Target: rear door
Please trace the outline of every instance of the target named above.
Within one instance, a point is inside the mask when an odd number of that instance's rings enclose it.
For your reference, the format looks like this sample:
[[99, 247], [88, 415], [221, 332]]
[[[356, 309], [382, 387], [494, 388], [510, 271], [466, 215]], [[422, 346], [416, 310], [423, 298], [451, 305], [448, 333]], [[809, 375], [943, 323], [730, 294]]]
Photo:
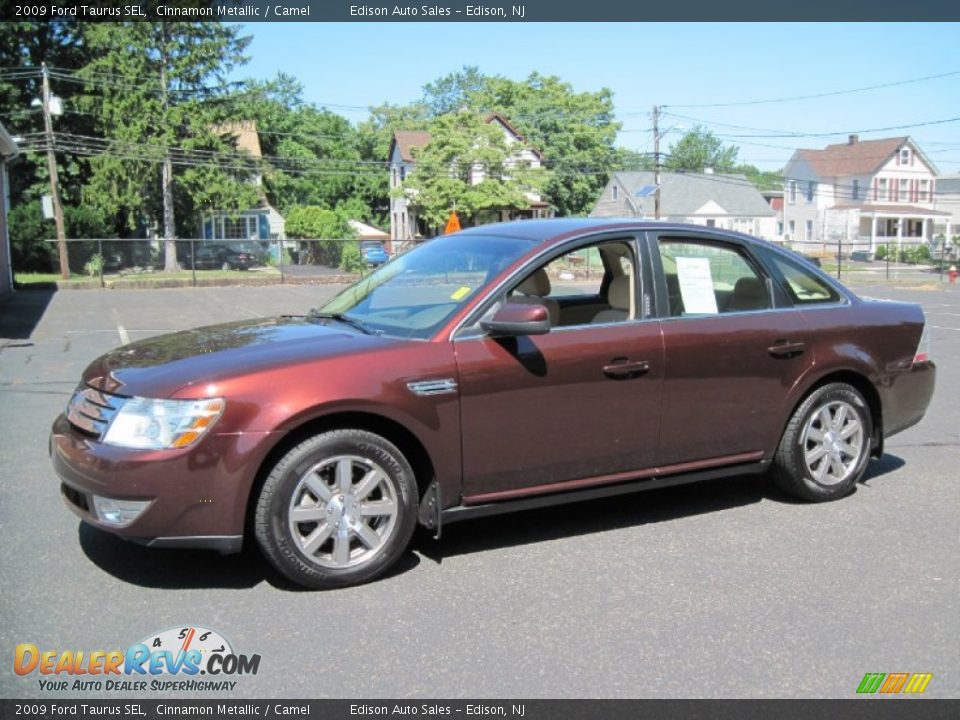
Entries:
[[779, 439], [781, 408], [791, 388], [814, 362], [812, 340], [801, 313], [794, 310], [778, 284], [773, 283], [746, 243], [726, 235], [667, 232], [649, 234], [649, 250], [654, 261], [665, 356], [663, 407], [659, 459], [662, 467], [707, 461], [716, 464], [752, 461], [773, 452]]

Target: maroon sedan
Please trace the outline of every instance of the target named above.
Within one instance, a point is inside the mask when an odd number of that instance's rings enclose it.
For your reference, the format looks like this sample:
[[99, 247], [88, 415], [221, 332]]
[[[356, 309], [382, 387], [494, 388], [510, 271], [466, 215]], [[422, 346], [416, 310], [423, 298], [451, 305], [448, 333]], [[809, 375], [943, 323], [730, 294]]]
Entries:
[[68, 407], [52, 426], [51, 453], [66, 502], [84, 521], [128, 539], [156, 546], [213, 548], [229, 553], [254, 538], [275, 567], [298, 584], [325, 588], [367, 581], [384, 573], [403, 554], [418, 522], [439, 534], [442, 524], [463, 518], [733, 475], [768, 472], [783, 489], [808, 501], [827, 501], [849, 494], [887, 438], [921, 420], [933, 392], [935, 373], [919, 306], [863, 300], [792, 252], [747, 236], [692, 226], [620, 221], [554, 220], [488, 225], [433, 240], [388, 263], [307, 315], [234, 323], [163, 336], [121, 347], [91, 363]]

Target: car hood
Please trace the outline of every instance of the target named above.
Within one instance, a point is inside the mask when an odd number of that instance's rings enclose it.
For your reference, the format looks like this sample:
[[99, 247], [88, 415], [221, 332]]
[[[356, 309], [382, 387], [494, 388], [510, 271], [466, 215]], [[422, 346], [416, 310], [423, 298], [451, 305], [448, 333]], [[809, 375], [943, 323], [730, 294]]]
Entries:
[[367, 335], [336, 322], [287, 316], [253, 321], [243, 321], [206, 327], [159, 336], [120, 347], [98, 358], [86, 370], [83, 377], [86, 384], [110, 393], [151, 397], [168, 397], [184, 387], [209, 383], [276, 367], [361, 352], [404, 341], [383, 336]]

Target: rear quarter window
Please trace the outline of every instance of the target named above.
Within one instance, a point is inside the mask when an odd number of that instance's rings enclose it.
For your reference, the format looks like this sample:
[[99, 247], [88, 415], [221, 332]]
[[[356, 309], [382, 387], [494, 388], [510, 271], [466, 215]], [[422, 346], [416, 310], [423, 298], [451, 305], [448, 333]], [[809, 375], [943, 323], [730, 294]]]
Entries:
[[842, 299], [838, 292], [827, 283], [816, 275], [811, 269], [803, 267], [802, 261], [794, 261], [779, 255], [769, 254], [769, 259], [788, 294], [791, 300], [797, 305], [839, 303]]

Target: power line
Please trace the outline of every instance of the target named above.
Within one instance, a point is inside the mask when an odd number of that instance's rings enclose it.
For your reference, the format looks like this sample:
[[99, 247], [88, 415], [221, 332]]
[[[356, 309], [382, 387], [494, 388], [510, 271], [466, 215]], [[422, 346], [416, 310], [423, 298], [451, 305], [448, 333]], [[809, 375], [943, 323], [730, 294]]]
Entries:
[[665, 105], [662, 107], [687, 108], [713, 108], [747, 106], [791, 102], [850, 94], [928, 81], [956, 75], [960, 75], [960, 70], [899, 81], [879, 84], [857, 88], [805, 95], [791, 96], [769, 99], [718, 103]]

